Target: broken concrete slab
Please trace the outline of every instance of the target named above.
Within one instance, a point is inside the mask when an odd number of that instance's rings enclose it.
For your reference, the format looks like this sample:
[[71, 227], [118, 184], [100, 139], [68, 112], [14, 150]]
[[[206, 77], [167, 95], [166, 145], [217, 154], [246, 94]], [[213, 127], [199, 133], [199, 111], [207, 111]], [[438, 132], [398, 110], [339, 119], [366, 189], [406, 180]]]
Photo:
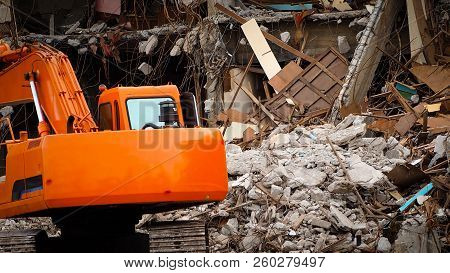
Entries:
[[256, 248], [260, 245], [262, 241], [260, 237], [257, 233], [250, 231], [243, 239], [241, 243], [242, 244], [242, 248], [246, 251], [250, 251], [255, 249]]
[[150, 74], [153, 70], [152, 66], [151, 66], [145, 62], [144, 62], [139, 65], [138, 70], [142, 72], [146, 76]]
[[352, 155], [349, 160], [350, 167], [348, 173], [352, 182], [366, 188], [371, 188], [381, 182], [385, 179], [385, 175], [381, 171], [377, 170], [373, 167], [361, 161], [360, 157], [356, 155]]
[[237, 218], [232, 218], [228, 220], [226, 224], [222, 227], [221, 232], [224, 235], [233, 235], [238, 233], [239, 222], [238, 222]]
[[432, 231], [428, 231], [427, 227], [423, 224], [420, 224], [416, 221], [407, 221], [406, 223], [404, 222], [401, 228], [393, 245], [393, 252], [408, 253], [438, 253], [441, 245], [437, 246], [436, 243], [440, 244], [440, 242], [433, 239]]
[[238, 154], [227, 154], [227, 161], [228, 173], [231, 175], [243, 175], [247, 173], [254, 172], [260, 172], [267, 167], [267, 160], [263, 152], [253, 150], [249, 150]]
[[366, 131], [366, 124], [362, 124], [355, 126], [351, 126], [345, 129], [336, 131], [337, 132], [332, 133], [329, 137], [332, 142], [337, 145], [342, 145], [347, 144], [356, 137], [364, 135]]
[[332, 193], [339, 194], [347, 194], [353, 191], [353, 186], [349, 181], [341, 180], [334, 180], [327, 188], [327, 190]]
[[338, 48], [340, 53], [343, 54], [348, 53], [351, 49], [350, 45], [349, 44], [346, 36], [338, 36], [337, 38]]
[[335, 223], [338, 228], [343, 230], [346, 231], [350, 231], [354, 229], [354, 223], [337, 208], [333, 206], [331, 206], [330, 208], [330, 212], [331, 218], [332, 216], [335, 221]]
[[325, 181], [327, 177], [326, 173], [320, 171], [316, 169], [312, 169], [300, 168], [295, 171], [294, 172], [294, 177], [293, 181], [294, 185], [299, 186], [303, 185], [304, 186], [317, 186], [321, 184]]
[[387, 238], [383, 237], [381, 237], [378, 242], [377, 247], [377, 251], [380, 252], [385, 253], [390, 252], [391, 248], [391, 244]]
[[311, 225], [320, 227], [325, 229], [329, 229], [331, 227], [331, 223], [327, 221], [316, 218], [313, 218], [311, 221]]
[[276, 149], [286, 145], [290, 143], [290, 135], [288, 134], [277, 134], [269, 138], [270, 148], [272, 149]]

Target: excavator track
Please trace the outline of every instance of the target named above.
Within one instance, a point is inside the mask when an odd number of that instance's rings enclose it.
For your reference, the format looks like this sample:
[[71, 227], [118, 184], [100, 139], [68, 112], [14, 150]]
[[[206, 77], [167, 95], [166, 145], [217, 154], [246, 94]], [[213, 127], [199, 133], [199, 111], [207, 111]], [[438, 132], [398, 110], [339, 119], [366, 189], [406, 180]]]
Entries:
[[[153, 222], [146, 228], [149, 234], [136, 233], [133, 235], [125, 235], [121, 238], [117, 236], [111, 237], [99, 238], [98, 236], [68, 240], [60, 237], [48, 238], [47, 233], [43, 230], [38, 229], [17, 231], [6, 231], [0, 232], [0, 253], [23, 253], [46, 252], [74, 252], [78, 253], [87, 252], [140, 252], [163, 253], [186, 253], [191, 252], [204, 253], [209, 252], [208, 232], [204, 221], [164, 221], [162, 222]], [[109, 245], [113, 239], [116, 240], [116, 245]], [[146, 244], [146, 241], [150, 243], [146, 247], [142, 246]]]
[[41, 242], [47, 239], [47, 235], [45, 231], [36, 229], [32, 230], [14, 231], [6, 231], [0, 232], [0, 253], [27, 253], [40, 252], [39, 246]]
[[204, 221], [165, 221], [163, 222], [156, 222], [151, 224], [148, 229], [150, 237], [150, 252], [155, 253], [176, 253], [199, 252], [204, 253], [209, 252], [208, 232]]

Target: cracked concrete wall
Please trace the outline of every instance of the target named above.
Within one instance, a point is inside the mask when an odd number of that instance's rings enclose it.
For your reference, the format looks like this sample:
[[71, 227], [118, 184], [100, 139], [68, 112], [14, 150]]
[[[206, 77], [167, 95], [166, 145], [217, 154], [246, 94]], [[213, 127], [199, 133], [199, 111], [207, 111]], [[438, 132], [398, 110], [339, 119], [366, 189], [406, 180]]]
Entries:
[[334, 105], [332, 111], [331, 119], [336, 120], [339, 115], [339, 111], [341, 107], [349, 105], [353, 103], [360, 103], [366, 95], [372, 83], [377, 68], [383, 53], [376, 48], [378, 47], [384, 50], [386, 43], [390, 36], [391, 30], [395, 21], [397, 13], [405, 1], [396, 1], [378, 0], [361, 37], [351, 62], [349, 68], [344, 84]]

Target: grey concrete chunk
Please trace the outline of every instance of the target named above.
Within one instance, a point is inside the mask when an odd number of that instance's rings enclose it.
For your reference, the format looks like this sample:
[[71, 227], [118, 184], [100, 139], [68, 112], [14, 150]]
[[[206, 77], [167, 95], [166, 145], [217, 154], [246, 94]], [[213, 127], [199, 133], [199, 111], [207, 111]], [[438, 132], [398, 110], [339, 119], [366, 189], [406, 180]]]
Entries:
[[351, 126], [345, 129], [341, 130], [339, 130], [329, 136], [330, 140], [335, 144], [338, 145], [342, 145], [347, 144], [353, 139], [359, 136], [361, 136], [365, 134], [366, 130], [366, 124], [362, 124], [355, 126]]
[[313, 218], [311, 221], [311, 225], [320, 227], [325, 229], [329, 229], [331, 227], [331, 223], [327, 221], [316, 218]]

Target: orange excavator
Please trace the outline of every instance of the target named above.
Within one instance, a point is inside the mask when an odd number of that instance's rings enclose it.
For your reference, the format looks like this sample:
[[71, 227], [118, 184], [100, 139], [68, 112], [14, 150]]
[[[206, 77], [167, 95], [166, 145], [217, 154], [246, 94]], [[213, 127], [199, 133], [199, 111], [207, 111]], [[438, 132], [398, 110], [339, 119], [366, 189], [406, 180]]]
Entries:
[[[0, 44], [0, 107], [8, 106], [16, 109], [22, 105], [31, 106], [37, 118], [34, 126], [29, 124], [33, 118], [25, 115], [22, 121], [14, 113], [1, 117], [2, 139], [0, 146], [0, 218], [23, 217], [50, 217], [62, 234], [58, 237], [48, 237], [42, 230], [30, 230], [11, 232], [0, 232], [0, 251], [75, 252], [105, 252], [183, 251], [183, 245], [190, 249], [202, 249], [207, 243], [205, 238], [200, 242], [199, 234], [206, 235], [205, 227], [198, 223], [193, 226], [181, 222], [155, 230], [155, 236], [135, 232], [135, 226], [142, 215], [173, 210], [223, 200], [227, 192], [227, 176], [224, 143], [220, 132], [216, 129], [199, 127], [195, 98], [189, 93], [180, 94], [176, 86], [170, 85], [163, 86], [119, 87], [107, 89], [102, 85], [98, 105], [98, 123], [94, 120], [67, 56], [54, 48], [41, 44], [27, 45], [17, 50], [12, 50], [5, 44]], [[25, 124], [27, 130], [18, 131], [15, 124]]]

